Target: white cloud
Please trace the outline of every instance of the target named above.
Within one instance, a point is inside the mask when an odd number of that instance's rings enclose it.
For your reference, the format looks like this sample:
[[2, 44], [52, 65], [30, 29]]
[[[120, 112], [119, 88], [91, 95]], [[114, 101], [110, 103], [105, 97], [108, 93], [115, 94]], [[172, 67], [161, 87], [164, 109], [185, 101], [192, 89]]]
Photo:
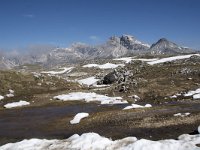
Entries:
[[100, 40], [98, 39], [100, 38], [94, 35], [91, 35], [89, 38], [94, 41]]
[[36, 16], [32, 14], [24, 14], [23, 17], [28, 18], [34, 18]]

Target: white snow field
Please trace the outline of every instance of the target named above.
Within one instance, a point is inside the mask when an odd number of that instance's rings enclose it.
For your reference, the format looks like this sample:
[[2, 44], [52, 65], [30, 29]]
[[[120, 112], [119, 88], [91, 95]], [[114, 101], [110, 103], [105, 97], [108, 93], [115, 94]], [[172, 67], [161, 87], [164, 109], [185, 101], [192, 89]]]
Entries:
[[96, 84], [99, 79], [97, 79], [94, 77], [91, 77], [87, 78], [79, 80], [78, 81], [79, 84], [84, 85], [90, 86], [91, 85]]
[[123, 57], [121, 58], [117, 58], [112, 60], [123, 61], [126, 63], [130, 63], [133, 59], [134, 62], [134, 60], [138, 60], [148, 62], [159, 60], [157, 58], [149, 59], [138, 58], [138, 59], [134, 57]]
[[26, 101], [21, 100], [18, 102], [7, 103], [7, 104], [3, 106], [6, 108], [10, 108], [19, 107], [27, 105], [30, 105], [30, 103]]
[[121, 61], [125, 61], [123, 62], [127, 63], [131, 62], [134, 57], [124, 57], [120, 58], [116, 58], [112, 60]]
[[71, 72], [74, 67], [67, 67], [69, 68], [65, 67], [63, 68], [59, 68], [64, 70], [60, 71], [48, 71], [44, 72], [46, 71], [40, 72], [44, 74], [49, 74], [54, 75], [67, 73]]
[[195, 56], [200, 56], [200, 54], [192, 54], [188, 55], [184, 55], [176, 56], [172, 57], [164, 58], [157, 60], [149, 62], [146, 62], [151, 65], [167, 62], [170, 62], [176, 60], [186, 59], [191, 57], [192, 56], [197, 55]]
[[3, 100], [4, 98], [4, 96], [0, 95], [0, 100]]
[[98, 64], [88, 64], [81, 67], [85, 67], [90, 68], [94, 67], [102, 69], [114, 69], [120, 66], [124, 67], [123, 66], [125, 65], [121, 64], [117, 64], [108, 63], [100, 65]]
[[107, 96], [94, 93], [90, 93], [78, 92], [74, 92], [72, 93], [66, 94], [55, 96], [54, 99], [65, 101], [74, 101], [76, 100], [88, 102], [94, 101], [98, 101], [102, 104], [119, 104], [128, 103], [128, 102], [124, 100], [123, 101], [121, 97], [109, 97]]
[[70, 121], [70, 124], [77, 124], [81, 121], [80, 120], [89, 116], [89, 114], [87, 113], [81, 112], [83, 113], [79, 113], [74, 116], [73, 120]]
[[113, 60], [124, 61], [126, 63], [128, 63], [135, 60], [145, 61], [146, 62], [150, 65], [158, 64], [166, 62], [170, 62], [176, 60], [186, 59], [191, 57], [192, 56], [197, 55], [195, 56], [200, 56], [200, 54], [192, 54], [188, 55], [183, 55], [170, 57], [158, 59], [158, 58], [149, 59], [137, 58], [139, 59], [132, 57], [125, 57], [113, 59]]
[[200, 134], [194, 135], [184, 134], [178, 137], [178, 140], [170, 139], [155, 141], [148, 140], [144, 139], [138, 139], [135, 137], [128, 137], [114, 141], [108, 138], [103, 137], [96, 133], [85, 133], [80, 136], [77, 134], [75, 134], [67, 139], [63, 140], [55, 140], [37, 139], [33, 139], [25, 140], [15, 143], [9, 143], [4, 145], [0, 147], [1, 150], [54, 150], [58, 150], [56, 149], [63, 150], [67, 149], [70, 150], [200, 150], [200, 148], [195, 145], [200, 143]]
[[147, 104], [144, 106], [136, 104], [132, 104], [131, 106], [127, 106], [122, 110], [125, 110], [137, 108], [148, 108], [153, 106], [151, 104]]

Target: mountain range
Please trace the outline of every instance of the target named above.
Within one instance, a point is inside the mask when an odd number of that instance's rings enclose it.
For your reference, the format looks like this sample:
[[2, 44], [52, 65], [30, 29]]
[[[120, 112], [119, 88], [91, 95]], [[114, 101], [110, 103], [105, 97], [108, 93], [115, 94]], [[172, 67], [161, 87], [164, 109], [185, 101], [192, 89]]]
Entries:
[[18, 55], [12, 56], [0, 54], [0, 69], [10, 69], [16, 66], [24, 64], [33, 64], [38, 63], [47, 66], [52, 66], [61, 64], [66, 63], [75, 63], [79, 61], [79, 60], [105, 58], [115, 58], [124, 56], [145, 55], [173, 55], [193, 53], [197, 52], [197, 51], [186, 47], [182, 47], [164, 38], [160, 39], [155, 43], [151, 45], [151, 46], [145, 43], [138, 40], [133, 36], [129, 35], [123, 35], [119, 37], [115, 36], [110, 37], [106, 43], [99, 45], [89, 45], [82, 43], [76, 43], [72, 44], [70, 48], [53, 48], [51, 49], [38, 51], [34, 53], [29, 53], [25, 55]]

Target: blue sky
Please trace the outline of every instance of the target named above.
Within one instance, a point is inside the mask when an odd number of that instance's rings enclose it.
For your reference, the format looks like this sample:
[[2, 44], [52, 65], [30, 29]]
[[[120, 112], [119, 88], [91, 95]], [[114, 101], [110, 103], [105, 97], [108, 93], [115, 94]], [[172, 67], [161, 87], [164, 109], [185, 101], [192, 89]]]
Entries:
[[105, 42], [111, 35], [131, 34], [140, 40], [151, 44], [160, 38], [165, 37], [181, 45], [188, 46], [193, 48], [200, 49], [200, 0], [0, 0], [0, 48], [9, 49], [24, 47], [30, 45], [45, 44], [49, 44], [62, 47], [66, 47], [75, 42], [82, 42], [92, 44], [97, 44]]

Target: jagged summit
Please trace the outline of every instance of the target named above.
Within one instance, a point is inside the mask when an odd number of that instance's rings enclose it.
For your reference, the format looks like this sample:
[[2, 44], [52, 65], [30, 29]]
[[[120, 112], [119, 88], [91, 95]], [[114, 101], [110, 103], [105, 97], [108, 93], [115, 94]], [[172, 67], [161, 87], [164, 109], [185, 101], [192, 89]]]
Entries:
[[[137, 50], [138, 49], [148, 49], [150, 46], [149, 45], [138, 40], [133, 36], [131, 35], [122, 35], [120, 38], [120, 40], [121, 44], [129, 49]], [[138, 47], [139, 46], [141, 47]]]
[[[135, 37], [131, 35], [124, 34], [119, 38], [122, 40], [128, 41], [131, 42], [138, 43], [136, 38]], [[139, 41], [139, 43], [140, 43], [140, 42]]]
[[194, 52], [194, 50], [187, 48], [186, 48], [179, 46], [173, 42], [172, 42], [165, 38], [163, 38], [159, 39], [156, 43], [152, 44], [152, 45], [148, 51], [152, 54], [158, 55], [159, 53], [159, 55], [162, 54], [177, 54], [190, 53]]
[[155, 49], [161, 49], [169, 47], [174, 48], [174, 47], [178, 47], [175, 43], [171, 42], [165, 38], [162, 38], [160, 39], [155, 43], [151, 45], [150, 49], [154, 48]]
[[159, 42], [169, 42], [168, 39], [164, 38], [162, 38], [157, 41]]

